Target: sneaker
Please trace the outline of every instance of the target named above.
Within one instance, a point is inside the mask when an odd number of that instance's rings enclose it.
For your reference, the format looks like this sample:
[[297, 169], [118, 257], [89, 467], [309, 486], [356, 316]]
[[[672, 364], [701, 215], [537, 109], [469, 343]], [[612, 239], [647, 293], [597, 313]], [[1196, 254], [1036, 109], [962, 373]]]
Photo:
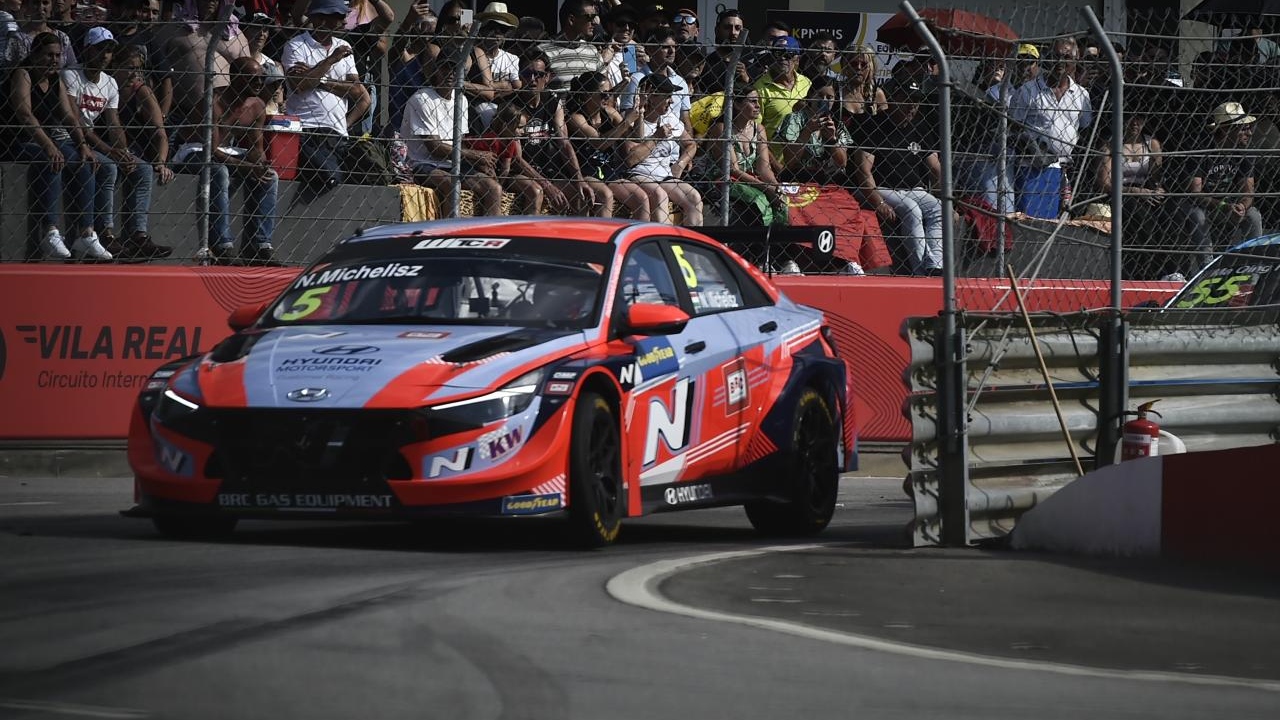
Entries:
[[230, 242], [213, 245], [209, 249], [211, 257], [214, 264], [224, 265], [231, 264], [236, 260], [235, 246]]
[[89, 259], [104, 261], [112, 260], [113, 255], [102, 246], [96, 233], [91, 231], [88, 235], [81, 236], [76, 239], [72, 246], [72, 251]]
[[866, 274], [860, 263], [850, 261], [847, 264], [843, 273], [847, 275], [858, 276], [862, 276]]
[[71, 253], [66, 247], [62, 236], [57, 228], [51, 228], [42, 239], [40, 247], [45, 259], [70, 259]]
[[100, 243], [105, 250], [114, 257], [119, 257], [122, 253], [124, 249], [124, 243], [114, 235], [113, 229], [107, 229], [96, 231]]
[[155, 244], [147, 233], [139, 231], [132, 234], [124, 244], [120, 252], [115, 254], [122, 259], [146, 261], [164, 258], [170, 256], [174, 250], [170, 247]]
[[798, 265], [794, 260], [789, 260], [779, 265], [777, 270], [778, 274], [791, 275], [797, 275], [802, 274]]
[[1185, 283], [1187, 282], [1185, 275], [1180, 272], [1175, 272], [1159, 278], [1162, 281]]
[[241, 250], [240, 257], [246, 264], [253, 265], [264, 265], [271, 264], [273, 260], [273, 245], [269, 243], [256, 243], [245, 245]]

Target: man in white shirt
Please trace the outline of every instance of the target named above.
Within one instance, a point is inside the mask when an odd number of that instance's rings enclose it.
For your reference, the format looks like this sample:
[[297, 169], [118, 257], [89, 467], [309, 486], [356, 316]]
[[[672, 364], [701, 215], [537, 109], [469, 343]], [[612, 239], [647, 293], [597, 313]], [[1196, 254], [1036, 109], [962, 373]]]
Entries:
[[351, 46], [334, 34], [343, 29], [348, 7], [342, 0], [313, 0], [308, 10], [312, 30], [299, 34], [286, 44], [282, 59], [290, 89], [285, 111], [299, 117], [304, 131], [300, 140], [299, 159], [301, 167], [308, 171], [309, 180], [323, 190], [344, 182], [341, 160], [347, 146], [348, 128], [365, 115], [371, 103], [369, 93], [361, 82]]
[[650, 74], [657, 74], [666, 77], [674, 87], [671, 106], [668, 112], [677, 118], [687, 128], [693, 127], [689, 115], [691, 104], [690, 94], [687, 82], [676, 72], [673, 64], [675, 59], [677, 46], [674, 32], [669, 28], [660, 28], [654, 32], [646, 46], [648, 61], [633, 73], [626, 91], [619, 99], [619, 108], [623, 110], [631, 109], [634, 105], [637, 90], [642, 79]]
[[114, 197], [118, 170], [123, 169], [125, 176], [125, 192], [124, 209], [126, 237], [146, 232], [154, 174], [151, 165], [130, 154], [118, 117], [119, 95], [117, 82], [105, 69], [111, 62], [117, 44], [112, 33], [104, 27], [92, 27], [85, 33], [82, 52], [83, 66], [63, 70], [63, 83], [74, 110], [78, 112], [85, 138], [97, 157], [97, 167], [94, 173], [94, 228], [97, 239], [77, 243], [88, 256], [98, 259], [109, 259], [123, 249], [115, 236]]
[[476, 21], [482, 23], [480, 35], [479, 46], [488, 58], [494, 101], [479, 102], [475, 108], [482, 130], [490, 126], [499, 102], [510, 97], [521, 88], [519, 57], [503, 49], [507, 37], [518, 25], [520, 19], [507, 11], [505, 3], [491, 2], [486, 6], [485, 11], [476, 16]]
[[[444, 47], [432, 63], [427, 65], [426, 84], [410, 98], [404, 109], [400, 132], [406, 143], [408, 159], [418, 183], [433, 189], [445, 207], [452, 206], [452, 183], [454, 171], [452, 162], [453, 144], [468, 132], [467, 97], [453, 92], [454, 74], [464, 57], [458, 47]], [[471, 149], [465, 146], [461, 150], [463, 167], [457, 171], [462, 173], [462, 188], [473, 191], [476, 201], [475, 216], [494, 216], [499, 215], [502, 189], [496, 178], [497, 158], [493, 153]], [[454, 127], [455, 102], [461, 104], [461, 126], [455, 138]]]
[[1092, 104], [1087, 90], [1073, 80], [1079, 51], [1075, 42], [1069, 39], [1058, 39], [1044, 61], [1040, 75], [1018, 88], [1010, 106], [1010, 117], [1022, 128], [1017, 140], [1018, 168], [1015, 176], [1016, 208], [1034, 217], [1056, 218], [1063, 209], [1060, 202], [1064, 166], [1069, 167], [1082, 130], [1090, 126], [1093, 120]]

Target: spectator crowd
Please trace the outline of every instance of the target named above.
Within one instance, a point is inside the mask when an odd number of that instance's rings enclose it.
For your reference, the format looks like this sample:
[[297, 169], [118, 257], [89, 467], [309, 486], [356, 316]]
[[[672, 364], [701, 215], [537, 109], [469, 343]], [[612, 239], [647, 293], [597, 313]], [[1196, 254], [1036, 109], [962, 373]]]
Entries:
[[[411, 183], [430, 189], [441, 208], [460, 203], [477, 216], [510, 213], [616, 216], [696, 226], [719, 219], [721, 202], [728, 202], [732, 225], [791, 224], [799, 188], [838, 199], [876, 227], [877, 247], [822, 269], [936, 274], [941, 271], [943, 212], [934, 62], [922, 48], [907, 48], [887, 70], [874, 47], [841, 44], [827, 32], [796, 34], [783, 22], [771, 22], [744, 45], [745, 19], [732, 7], [704, 20], [695, 10], [612, 0], [561, 0], [554, 32], [535, 17], [517, 17], [503, 2], [415, 2], [400, 18], [384, 0], [123, 0], [1, 1], [2, 161], [27, 163], [33, 236], [44, 259], [147, 261], [169, 256], [171, 248], [152, 239], [148, 222], [154, 190], [180, 174], [209, 173], [209, 257], [218, 263], [271, 263], [282, 166], [272, 147], [272, 118], [297, 119], [297, 178], [319, 197], [343, 185]], [[1264, 233], [1276, 166], [1265, 158], [1280, 145], [1274, 69], [1280, 54], [1267, 37], [1251, 33], [1197, 59], [1191, 80], [1177, 78], [1165, 47], [1154, 41], [1127, 56], [1123, 180], [1130, 247], [1156, 249], [1181, 227], [1187, 253], [1132, 253], [1127, 276], [1149, 280], [1189, 272], [1232, 241]], [[953, 93], [958, 221], [988, 249], [1001, 224], [1073, 216], [1105, 221], [1111, 183], [1109, 78], [1095, 45], [1083, 37], [1016, 45], [978, 61], [971, 81]], [[702, 22], [711, 22], [712, 46], [701, 45]], [[1217, 71], [1234, 63], [1253, 70], [1234, 76]], [[238, 214], [231, 207], [236, 190], [244, 195]]]

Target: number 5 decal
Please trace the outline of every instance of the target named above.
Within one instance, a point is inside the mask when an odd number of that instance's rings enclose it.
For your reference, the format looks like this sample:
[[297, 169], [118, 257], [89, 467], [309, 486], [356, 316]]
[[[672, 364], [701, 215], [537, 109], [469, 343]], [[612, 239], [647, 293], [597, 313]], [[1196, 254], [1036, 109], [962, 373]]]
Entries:
[[695, 289], [698, 285], [698, 278], [694, 268], [685, 256], [684, 249], [681, 245], [673, 245], [672, 250], [674, 254], [686, 285], [691, 289]]
[[322, 296], [331, 291], [332, 285], [308, 290], [295, 300], [291, 309], [280, 316], [280, 320], [288, 322], [303, 319], [318, 310], [322, 304]]

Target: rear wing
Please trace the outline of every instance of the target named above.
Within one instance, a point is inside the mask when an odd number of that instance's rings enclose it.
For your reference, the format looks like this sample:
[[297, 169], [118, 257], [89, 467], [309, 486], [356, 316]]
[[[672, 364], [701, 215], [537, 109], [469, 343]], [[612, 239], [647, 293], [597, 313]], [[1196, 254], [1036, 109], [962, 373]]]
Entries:
[[732, 225], [728, 226], [697, 226], [686, 228], [703, 234], [741, 253], [745, 250], [753, 256], [766, 255], [787, 246], [801, 246], [825, 259], [830, 259], [835, 247], [835, 227], [827, 225], [770, 226], [752, 226]]

